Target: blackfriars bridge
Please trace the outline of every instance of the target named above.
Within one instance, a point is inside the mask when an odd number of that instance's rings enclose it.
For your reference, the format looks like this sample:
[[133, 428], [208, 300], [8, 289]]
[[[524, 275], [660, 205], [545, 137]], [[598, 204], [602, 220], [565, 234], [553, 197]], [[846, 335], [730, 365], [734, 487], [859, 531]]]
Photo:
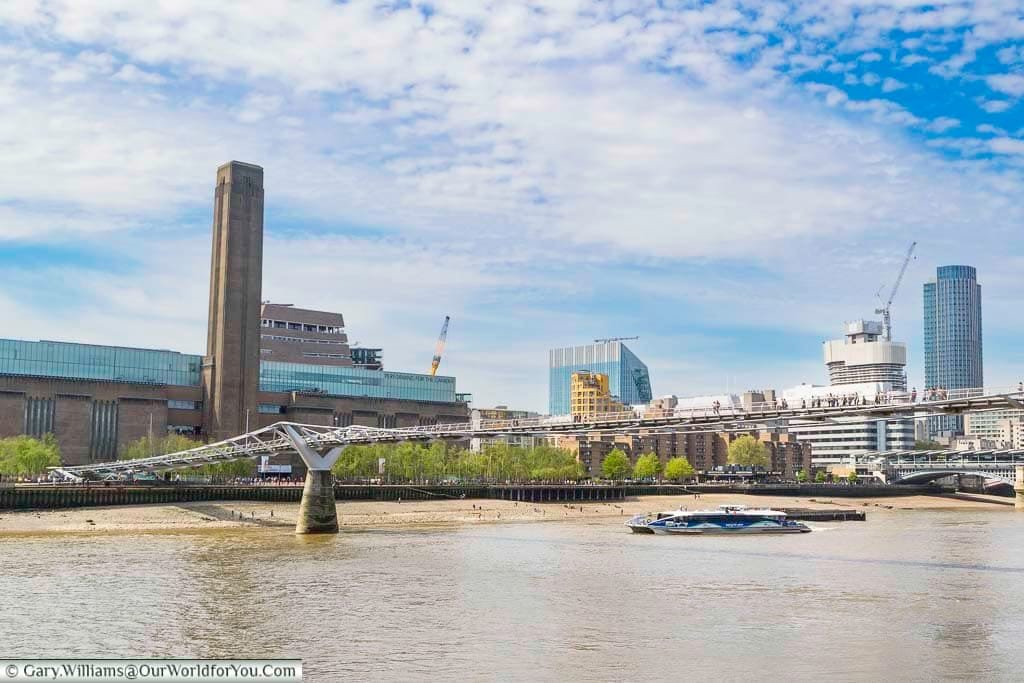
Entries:
[[[789, 406], [782, 401], [755, 404], [747, 408], [706, 408], [640, 413], [632, 411], [590, 416], [559, 416], [506, 420], [484, 420], [395, 429], [354, 426], [340, 427], [281, 422], [228, 439], [183, 451], [154, 457], [53, 468], [55, 474], [72, 481], [190, 468], [262, 456], [295, 453], [303, 459], [307, 470], [296, 533], [337, 533], [338, 527], [331, 470], [346, 445], [468, 439], [514, 435], [541, 436], [602, 433], [613, 434], [738, 430], [766, 424], [785, 425], [791, 420], [828, 422], [849, 418], [914, 418], [989, 410], [1024, 409], [1024, 391], [993, 393], [980, 389], [949, 391], [940, 400], [914, 401], [905, 396], [888, 397], [887, 401], [851, 401], [846, 405]], [[910, 482], [916, 473], [925, 476], [925, 470], [906, 472], [900, 480]], [[956, 473], [953, 460], [942, 463], [946, 475]], [[1024, 480], [1018, 483], [1018, 505], [1024, 504]], [[927, 470], [932, 479], [938, 470]], [[1024, 466], [1017, 475], [1024, 478]]]
[[1016, 483], [1016, 468], [1024, 466], [1024, 449], [974, 450], [934, 450], [894, 451], [856, 456], [857, 471], [866, 471], [888, 484], [922, 484], [951, 476], [964, 475], [976, 476], [985, 479], [986, 488], [1014, 487]]

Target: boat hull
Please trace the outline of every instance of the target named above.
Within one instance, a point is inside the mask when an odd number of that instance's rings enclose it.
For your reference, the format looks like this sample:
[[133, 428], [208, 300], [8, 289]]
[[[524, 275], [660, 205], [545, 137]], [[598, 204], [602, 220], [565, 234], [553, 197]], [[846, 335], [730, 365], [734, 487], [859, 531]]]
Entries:
[[765, 534], [790, 534], [811, 532], [810, 528], [803, 525], [788, 527], [742, 527], [736, 528], [714, 527], [702, 527], [688, 528], [676, 527], [630, 526], [631, 530], [635, 533], [660, 534], [667, 535], [742, 535]]

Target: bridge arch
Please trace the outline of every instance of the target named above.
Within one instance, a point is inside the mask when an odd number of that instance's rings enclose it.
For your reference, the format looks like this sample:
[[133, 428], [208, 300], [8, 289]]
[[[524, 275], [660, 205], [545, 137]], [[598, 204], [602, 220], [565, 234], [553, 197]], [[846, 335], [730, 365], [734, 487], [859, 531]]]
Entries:
[[985, 488], [991, 488], [1005, 486], [1013, 487], [1015, 483], [1013, 472], [958, 469], [935, 469], [937, 470], [917, 471], [898, 474], [891, 483], [898, 484], [922, 484], [931, 482], [945, 477], [957, 475], [977, 476], [986, 479]]

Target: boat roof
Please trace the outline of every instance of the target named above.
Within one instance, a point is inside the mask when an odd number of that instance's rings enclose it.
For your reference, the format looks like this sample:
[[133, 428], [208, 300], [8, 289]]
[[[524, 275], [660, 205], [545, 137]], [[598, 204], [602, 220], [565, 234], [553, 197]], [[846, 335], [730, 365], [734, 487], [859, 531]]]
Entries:
[[676, 510], [663, 512], [662, 515], [679, 516], [710, 515], [722, 515], [726, 514], [735, 515], [766, 516], [764, 515], [781, 516], [786, 516], [786, 512], [767, 508], [749, 508], [743, 505], [720, 505], [717, 509], [691, 510], [680, 508]]

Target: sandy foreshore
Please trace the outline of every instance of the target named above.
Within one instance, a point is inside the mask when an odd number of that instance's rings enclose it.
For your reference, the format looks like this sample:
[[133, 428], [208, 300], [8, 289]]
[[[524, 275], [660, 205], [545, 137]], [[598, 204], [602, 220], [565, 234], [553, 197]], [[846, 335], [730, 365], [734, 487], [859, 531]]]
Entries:
[[[728, 503], [757, 507], [838, 509], [863, 509], [870, 513], [891, 514], [916, 510], [974, 510], [1013, 511], [1012, 499], [978, 496], [960, 498], [943, 496], [915, 496], [888, 498], [841, 499], [705, 494], [699, 500], [691, 496], [650, 496], [609, 503], [594, 502], [572, 505], [557, 503], [541, 504], [494, 500], [452, 500], [389, 502], [338, 502], [339, 522], [343, 528], [360, 529], [412, 526], [627, 518], [634, 514], [685, 507], [692, 509], [713, 507]], [[253, 529], [294, 528], [299, 503], [214, 502], [36, 511], [0, 511], [0, 534], [134, 532], [189, 530], [247, 527]]]

